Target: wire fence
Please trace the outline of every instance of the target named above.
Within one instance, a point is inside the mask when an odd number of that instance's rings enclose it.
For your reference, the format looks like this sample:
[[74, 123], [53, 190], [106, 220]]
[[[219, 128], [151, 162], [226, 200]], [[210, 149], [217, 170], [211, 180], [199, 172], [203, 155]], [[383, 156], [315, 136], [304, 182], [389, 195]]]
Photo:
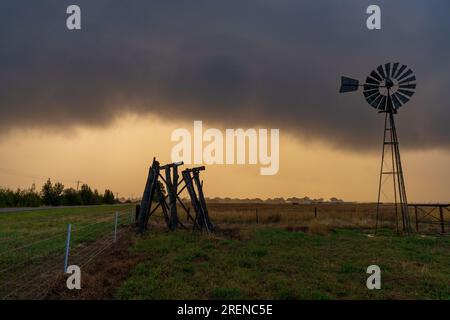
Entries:
[[98, 257], [110, 249], [128, 233], [134, 221], [135, 214], [133, 208], [127, 208], [118, 211], [114, 211], [99, 215], [87, 223], [83, 221], [77, 221], [71, 222], [63, 219], [63, 223], [68, 223], [64, 231], [60, 230], [44, 238], [37, 237], [33, 235], [0, 241], [0, 299], [39, 299], [45, 296], [55, 281], [65, 281], [64, 274], [68, 265], [76, 265], [83, 269]]
[[[6, 231], [2, 231], [0, 238], [0, 253], [2, 248], [2, 247], [21, 242], [25, 240], [27, 243], [32, 242], [34, 238], [39, 239], [44, 239], [60, 231], [64, 232], [64, 230], [60, 230], [61, 225], [65, 226], [69, 223], [73, 222], [74, 216], [72, 215], [66, 215], [62, 216], [59, 212], [56, 214], [48, 215], [41, 217], [33, 217], [32, 223], [42, 229], [42, 232], [35, 234], [27, 234], [27, 231], [20, 232], [20, 236], [18, 230]], [[76, 213], [77, 216], [90, 215], [95, 214], [96, 216], [95, 220], [101, 222], [102, 218], [110, 219], [108, 218], [117, 211], [95, 212], [89, 211], [89, 208], [83, 208], [83, 211]], [[14, 223], [16, 227], [20, 227], [20, 225], [27, 226], [30, 221], [26, 218], [19, 220], [15, 218]], [[118, 211], [121, 212], [126, 209]]]

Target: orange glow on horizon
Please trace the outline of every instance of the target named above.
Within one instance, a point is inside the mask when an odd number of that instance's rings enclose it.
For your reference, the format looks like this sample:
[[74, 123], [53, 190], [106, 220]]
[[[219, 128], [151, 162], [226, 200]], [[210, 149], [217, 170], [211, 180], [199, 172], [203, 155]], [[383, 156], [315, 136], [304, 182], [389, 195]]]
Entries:
[[[49, 132], [30, 131], [26, 132], [13, 131], [0, 141], [0, 167], [12, 169], [14, 173], [0, 172], [0, 187], [25, 188], [35, 182], [39, 189], [46, 177], [61, 181], [67, 187], [76, 187], [76, 180], [80, 180], [101, 191], [107, 188], [119, 193], [119, 197], [140, 197], [144, 186], [148, 167], [154, 155], [161, 163], [170, 162], [170, 151], [175, 143], [170, 140], [171, 131], [180, 127], [192, 129], [192, 122], [169, 123], [153, 117], [141, 118], [127, 116], [104, 128], [79, 128], [64, 134]], [[376, 197], [379, 169], [379, 154], [375, 152], [370, 154], [359, 154], [355, 152], [340, 151], [317, 142], [303, 142], [280, 130], [280, 170], [276, 176], [260, 176], [259, 165], [209, 165], [204, 176], [206, 197], [254, 198], [297, 197], [325, 198], [335, 197], [350, 201], [375, 201]], [[446, 190], [450, 190], [449, 151], [402, 151], [406, 182], [409, 201], [446, 201], [450, 200]]]

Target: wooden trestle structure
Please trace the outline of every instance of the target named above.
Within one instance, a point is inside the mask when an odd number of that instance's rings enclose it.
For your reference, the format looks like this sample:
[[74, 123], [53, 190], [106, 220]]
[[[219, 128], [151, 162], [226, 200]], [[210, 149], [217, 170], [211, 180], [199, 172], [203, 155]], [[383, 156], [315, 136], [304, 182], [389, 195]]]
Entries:
[[[200, 180], [200, 172], [205, 170], [204, 166], [184, 169], [181, 173], [181, 181], [179, 174], [179, 166], [183, 165], [183, 162], [177, 162], [168, 164], [161, 166], [159, 162], [154, 158], [149, 171], [142, 199], [140, 206], [137, 206], [136, 219], [137, 231], [141, 233], [147, 230], [150, 217], [155, 213], [158, 208], [161, 208], [165, 222], [169, 230], [173, 231], [180, 227], [187, 228], [190, 223], [192, 230], [198, 230], [210, 233], [214, 232], [214, 227], [210, 220], [203, 191], [203, 181]], [[194, 214], [192, 215], [190, 210], [181, 199], [180, 194], [186, 189], [189, 195]], [[183, 223], [180, 219], [178, 213], [178, 207], [186, 212], [187, 222]], [[156, 197], [156, 206], [152, 209], [152, 203]], [[166, 196], [163, 191], [163, 184], [167, 192]]]

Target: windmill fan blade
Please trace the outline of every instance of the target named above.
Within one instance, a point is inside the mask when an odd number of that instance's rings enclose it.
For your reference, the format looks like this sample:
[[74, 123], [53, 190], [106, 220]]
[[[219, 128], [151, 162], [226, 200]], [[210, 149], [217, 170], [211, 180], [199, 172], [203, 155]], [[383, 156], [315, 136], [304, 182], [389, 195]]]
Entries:
[[386, 96], [382, 96], [382, 98], [377, 108], [381, 110], [386, 110], [386, 100], [387, 100]]
[[380, 82], [382, 81], [382, 79], [378, 73], [374, 70], [373, 70], [370, 75], [372, 77]]
[[391, 77], [394, 77], [398, 68], [399, 64], [400, 63], [394, 63], [391, 75]]
[[383, 96], [380, 94], [369, 104], [375, 108], [378, 108], [378, 106], [380, 102], [381, 101]]
[[377, 89], [378, 91], [379, 87], [378, 85], [367, 84], [366, 82], [363, 87], [365, 91], [369, 90], [373, 90]]
[[381, 76], [383, 80], [384, 79], [386, 78], [386, 77], [383, 67], [380, 65], [377, 69], [377, 70]]
[[401, 84], [414, 81], [416, 80], [415, 76], [413, 76], [407, 79], [405, 79], [401, 81], [399, 81], [399, 84]]
[[380, 85], [380, 81], [378, 81], [370, 77], [367, 77], [366, 79], [366, 83], [368, 83], [373, 84], [378, 86]]
[[398, 86], [400, 87], [398, 88], [407, 89], [416, 89], [416, 84], [403, 84]]
[[411, 69], [409, 69], [409, 70], [405, 72], [402, 76], [401, 76], [396, 80], [400, 81], [413, 73]]
[[397, 91], [394, 95], [404, 104], [408, 102], [409, 100], [410, 99], [404, 96], [398, 92]]
[[402, 105], [402, 104], [399, 100], [396, 95], [392, 95], [391, 98], [392, 101], [394, 105], [394, 108], [397, 109], [401, 107]]
[[398, 92], [399, 92], [410, 97], [414, 94], [414, 92], [402, 89], [399, 89]]
[[381, 95], [379, 94], [381, 93], [377, 92], [376, 93], [368, 97], [366, 97], [366, 100], [371, 106], [372, 104], [375, 100], [376, 99]]
[[373, 99], [379, 94], [379, 90], [370, 90], [368, 91], [364, 91], [364, 93], [363, 93], [366, 99], [367, 102], [370, 99], [368, 98], [373, 98]]
[[359, 87], [359, 82], [358, 80], [347, 77], [342, 76], [341, 78], [341, 82], [340, 93], [350, 92], [357, 91]]
[[396, 78], [405, 70], [407, 66], [406, 65], [402, 65], [395, 76], [393, 77]]
[[386, 77], [390, 77], [391, 71], [391, 63], [386, 63], [385, 66], [386, 73]]

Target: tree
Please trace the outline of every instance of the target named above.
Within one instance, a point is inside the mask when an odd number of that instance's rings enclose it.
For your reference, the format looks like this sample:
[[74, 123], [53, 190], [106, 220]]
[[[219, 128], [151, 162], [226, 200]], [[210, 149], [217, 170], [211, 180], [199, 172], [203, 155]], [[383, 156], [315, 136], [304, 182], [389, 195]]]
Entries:
[[32, 187], [31, 189], [23, 189], [25, 190], [17, 189], [17, 190], [15, 194], [16, 201], [15, 206], [24, 207], [37, 207], [41, 205], [42, 203], [41, 197], [35, 191]]
[[61, 196], [64, 189], [64, 185], [59, 182], [55, 183], [55, 185], [53, 185], [50, 179], [50, 177], [45, 184], [43, 186], [41, 192], [42, 200], [45, 206], [46, 205], [56, 206], [60, 205], [61, 201]]
[[103, 196], [100, 195], [97, 189], [95, 189], [93, 195], [93, 200], [91, 204], [96, 205], [102, 204], [103, 202]]
[[65, 205], [69, 206], [80, 205], [82, 204], [82, 200], [80, 194], [75, 189], [71, 188], [65, 190], [64, 189], [62, 199], [63, 197], [62, 203]]
[[54, 203], [53, 205], [60, 205], [62, 198], [62, 194], [64, 190], [64, 186], [62, 183], [58, 182], [56, 182], [53, 187]]
[[44, 205], [51, 205], [52, 199], [52, 192], [53, 186], [50, 179], [48, 179], [44, 185], [42, 187], [41, 194]]
[[114, 194], [111, 190], [107, 189], [106, 189], [103, 196], [103, 202], [106, 204], [113, 204], [115, 203], [115, 199]]
[[87, 184], [83, 184], [80, 189], [80, 196], [82, 200], [82, 204], [87, 205], [89, 205], [93, 203], [94, 194], [93, 193], [91, 189]]
[[[86, 184], [82, 184], [80, 191], [78, 191], [72, 188], [64, 189], [64, 185], [60, 182], [52, 183], [50, 177], [42, 187], [41, 192], [37, 192], [36, 193], [34, 183], [30, 189], [18, 189], [14, 191], [10, 189], [5, 189], [0, 187], [0, 207], [33, 207], [42, 205], [53, 206], [57, 206], [63, 204], [68, 206], [83, 205], [93, 205], [106, 203], [109, 204], [114, 204], [116, 200], [114, 194], [110, 189], [106, 189], [104, 194], [100, 194], [97, 190], [92, 191], [92, 189]], [[164, 189], [163, 185], [160, 186]]]
[[15, 197], [15, 195], [13, 191], [9, 189], [1, 189], [0, 187], [0, 207], [11, 207], [16, 206]]

